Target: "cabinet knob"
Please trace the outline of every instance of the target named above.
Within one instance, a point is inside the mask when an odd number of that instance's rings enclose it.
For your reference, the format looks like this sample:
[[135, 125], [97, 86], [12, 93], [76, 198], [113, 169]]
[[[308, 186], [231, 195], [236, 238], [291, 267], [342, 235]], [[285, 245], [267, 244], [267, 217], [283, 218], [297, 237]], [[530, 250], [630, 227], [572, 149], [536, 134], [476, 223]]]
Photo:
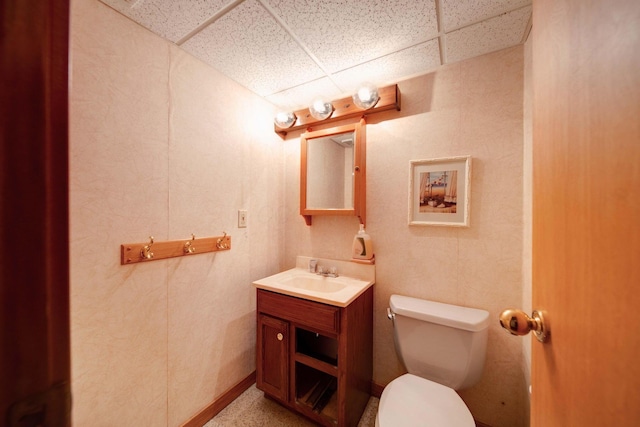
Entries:
[[277, 335], [277, 339], [280, 341], [282, 341], [284, 337], [282, 333], [278, 333]]

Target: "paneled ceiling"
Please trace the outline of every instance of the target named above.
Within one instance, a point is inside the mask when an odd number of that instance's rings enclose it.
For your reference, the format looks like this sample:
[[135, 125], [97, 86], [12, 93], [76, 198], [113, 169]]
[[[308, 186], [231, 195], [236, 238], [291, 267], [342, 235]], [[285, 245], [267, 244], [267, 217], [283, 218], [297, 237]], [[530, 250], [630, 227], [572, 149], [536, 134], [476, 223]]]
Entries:
[[114, 0], [100, 0], [129, 18], [178, 46], [265, 99], [285, 110], [305, 108], [318, 96], [335, 99], [350, 95], [364, 81], [382, 86], [432, 71], [440, 66], [516, 45], [525, 41], [531, 26], [531, 0]]

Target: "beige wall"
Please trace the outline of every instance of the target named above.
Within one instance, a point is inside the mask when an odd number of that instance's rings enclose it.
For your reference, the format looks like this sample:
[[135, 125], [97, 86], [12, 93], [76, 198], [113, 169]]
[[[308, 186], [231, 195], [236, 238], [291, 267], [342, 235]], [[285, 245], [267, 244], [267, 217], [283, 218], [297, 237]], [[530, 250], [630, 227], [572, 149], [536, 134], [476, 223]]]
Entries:
[[[255, 299], [251, 281], [278, 271], [281, 256], [282, 216], [282, 140], [272, 132], [273, 107], [203, 64], [95, 0], [72, 1], [70, 125], [71, 286], [73, 420], [74, 426], [176, 426], [187, 420], [255, 369]], [[121, 243], [146, 241], [150, 234], [158, 241], [221, 235], [224, 230], [232, 236], [232, 251], [204, 254], [128, 266], [118, 264]], [[248, 209], [249, 228], [237, 229], [237, 209]]]
[[[299, 135], [293, 134], [284, 142], [272, 132], [274, 108], [178, 49], [146, 31], [95, 0], [72, 1], [71, 178], [71, 281], [74, 426], [179, 425], [255, 369], [255, 297], [250, 281], [293, 266], [296, 254], [348, 260], [358, 221], [353, 217], [314, 217], [310, 228], [299, 214]], [[368, 193], [367, 230], [374, 240], [377, 263], [374, 353], [374, 381], [384, 385], [403, 371], [393, 348], [392, 331], [385, 312], [390, 294], [395, 293], [487, 309], [494, 320], [503, 308], [522, 306], [526, 268], [526, 197], [523, 106], [524, 50], [521, 46], [441, 68], [437, 72], [400, 83], [402, 110], [372, 117], [367, 127]], [[409, 160], [472, 155], [471, 227], [467, 229], [407, 226]], [[495, 427], [526, 425], [526, 365], [522, 341], [503, 332], [496, 321], [491, 323], [486, 370], [479, 385], [461, 393], [476, 418]], [[119, 244], [143, 241], [151, 234], [159, 241], [222, 234], [224, 230], [233, 236], [232, 251], [120, 267]], [[249, 210], [249, 228], [236, 229], [237, 209]]]
[[[499, 312], [508, 307], [520, 307], [522, 303], [523, 263], [523, 47], [520, 46], [440, 68], [437, 72], [399, 83], [402, 99], [402, 112], [382, 113], [384, 117], [372, 116], [367, 127], [367, 230], [373, 239], [376, 264], [374, 339], [374, 381], [384, 385], [404, 371], [394, 351], [391, 325], [386, 316], [388, 297], [394, 293], [485, 309], [491, 313], [487, 361], [483, 377], [478, 385], [461, 393], [477, 420], [497, 427], [526, 425], [525, 400], [526, 383], [523, 368], [522, 341], [501, 330], [497, 320]], [[455, 156], [472, 155], [471, 228], [407, 226], [409, 160]], [[293, 136], [285, 142], [285, 170], [286, 188], [285, 267], [293, 266], [296, 254], [333, 258], [349, 258], [352, 239], [358, 228], [356, 218], [332, 217], [313, 217], [313, 225], [308, 228], [297, 212], [299, 141]]]

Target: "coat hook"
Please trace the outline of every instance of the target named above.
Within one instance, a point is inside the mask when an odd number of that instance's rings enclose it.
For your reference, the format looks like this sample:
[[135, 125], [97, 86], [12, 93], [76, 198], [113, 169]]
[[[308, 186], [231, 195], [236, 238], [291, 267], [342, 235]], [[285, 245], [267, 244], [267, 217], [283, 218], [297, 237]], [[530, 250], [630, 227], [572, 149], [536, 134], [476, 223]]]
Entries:
[[153, 245], [154, 241], [154, 240], [153, 236], [150, 236], [150, 243], [142, 248], [140, 254], [141, 258], [149, 260], [153, 258], [155, 253], [151, 252], [151, 246]]
[[185, 242], [184, 247], [184, 252], [185, 254], [189, 254], [194, 253], [196, 249], [195, 248], [192, 244], [195, 240], [195, 236], [193, 233], [191, 234], [192, 238], [191, 240]]
[[228, 249], [229, 247], [228, 243], [226, 241], [227, 234], [223, 230], [223, 236], [217, 240], [216, 245], [217, 248], [220, 249]]

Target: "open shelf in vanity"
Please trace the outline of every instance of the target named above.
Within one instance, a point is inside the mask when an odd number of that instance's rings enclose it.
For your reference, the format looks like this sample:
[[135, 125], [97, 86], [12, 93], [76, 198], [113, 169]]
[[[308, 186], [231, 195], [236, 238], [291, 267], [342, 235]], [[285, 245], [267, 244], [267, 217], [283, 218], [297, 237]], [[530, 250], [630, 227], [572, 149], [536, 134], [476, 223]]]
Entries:
[[337, 377], [315, 369], [304, 364], [296, 362], [295, 367], [295, 403], [299, 411], [307, 415], [311, 412], [320, 416], [332, 423], [337, 422], [338, 417], [337, 388]]

